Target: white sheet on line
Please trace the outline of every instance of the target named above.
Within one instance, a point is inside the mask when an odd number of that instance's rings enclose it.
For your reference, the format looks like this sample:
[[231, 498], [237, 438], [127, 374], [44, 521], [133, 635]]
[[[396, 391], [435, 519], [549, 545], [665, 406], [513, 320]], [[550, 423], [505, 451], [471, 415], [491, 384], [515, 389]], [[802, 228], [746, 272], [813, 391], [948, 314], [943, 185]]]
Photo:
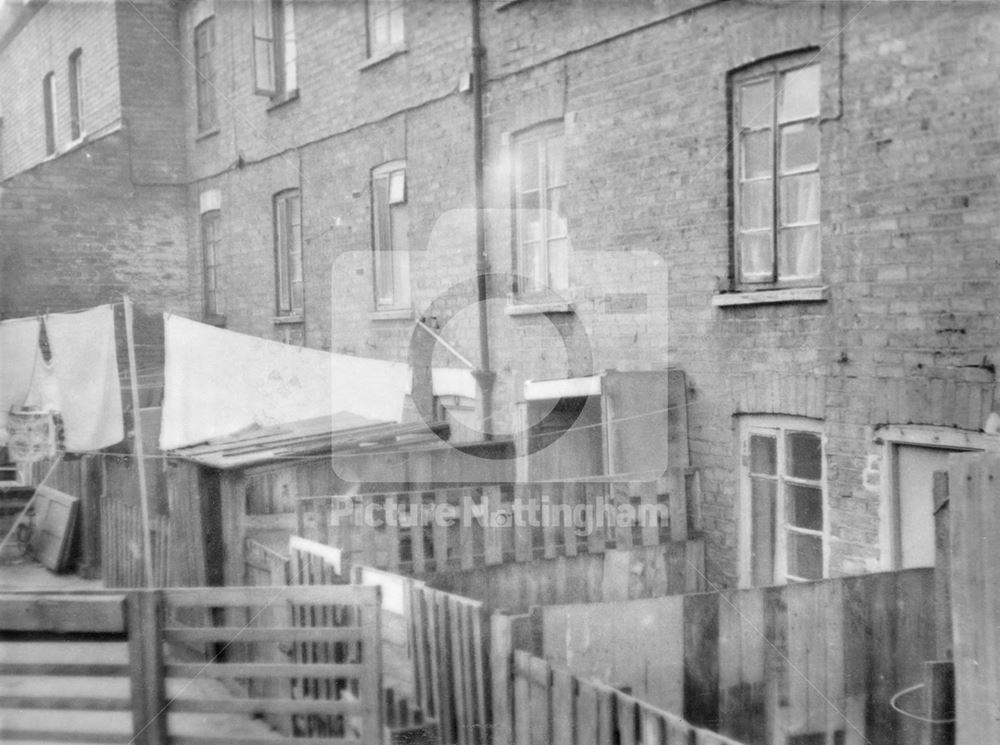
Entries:
[[253, 425], [268, 426], [346, 411], [379, 421], [401, 421], [405, 396], [411, 391], [412, 373], [409, 365], [293, 346], [222, 329], [173, 315], [165, 315], [165, 384], [160, 447], [166, 451], [233, 434]]

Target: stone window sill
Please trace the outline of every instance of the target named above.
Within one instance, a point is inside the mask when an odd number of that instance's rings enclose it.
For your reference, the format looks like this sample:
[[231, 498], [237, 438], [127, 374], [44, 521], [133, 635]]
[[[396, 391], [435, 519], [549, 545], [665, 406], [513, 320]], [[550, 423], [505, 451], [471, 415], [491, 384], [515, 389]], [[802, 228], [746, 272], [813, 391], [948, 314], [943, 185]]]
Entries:
[[358, 69], [362, 71], [378, 65], [390, 59], [407, 52], [407, 48], [405, 43], [395, 45], [379, 51], [364, 61]]
[[271, 112], [299, 99], [299, 91], [297, 88], [286, 92], [275, 95], [271, 98], [266, 111]]
[[286, 315], [275, 316], [272, 322], [276, 325], [282, 325], [301, 324], [305, 320], [302, 314], [290, 314]]
[[414, 317], [412, 308], [402, 308], [400, 309], [391, 309], [377, 310], [369, 313], [369, 319], [373, 321], [383, 321], [410, 320]]
[[572, 302], [555, 302], [533, 303], [529, 302], [521, 303], [511, 302], [506, 305], [504, 311], [506, 316], [519, 316], [548, 314], [571, 313], [575, 310]]
[[790, 288], [745, 292], [720, 293], [713, 296], [711, 303], [713, 307], [726, 307], [769, 304], [811, 302], [826, 302], [829, 298], [829, 288], [825, 286], [813, 287]]
[[200, 142], [214, 136], [219, 134], [220, 130], [219, 126], [215, 128], [196, 133], [195, 142]]

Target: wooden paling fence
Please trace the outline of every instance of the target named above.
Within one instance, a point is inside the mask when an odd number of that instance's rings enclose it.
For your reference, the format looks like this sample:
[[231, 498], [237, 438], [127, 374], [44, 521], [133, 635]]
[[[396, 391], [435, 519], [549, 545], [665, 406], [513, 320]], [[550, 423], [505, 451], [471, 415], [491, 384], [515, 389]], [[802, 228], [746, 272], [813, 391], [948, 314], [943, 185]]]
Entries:
[[[601, 683], [582, 679], [524, 651], [516, 651], [513, 658], [512, 673], [511, 720], [507, 725], [512, 733], [509, 742], [518, 745], [741, 745], [736, 741], [711, 731], [694, 726], [680, 717], [660, 709]], [[497, 742], [508, 742], [501, 736]]]
[[[74, 743], [83, 741], [153, 745], [278, 745], [307, 737], [311, 745], [383, 745], [384, 698], [381, 681], [380, 592], [379, 587], [345, 586], [192, 588], [161, 590], [132, 590], [127, 593], [4, 593], [0, 598], [0, 632], [30, 632], [35, 646], [22, 650], [6, 645], [0, 658], [0, 675], [54, 676], [52, 685], [18, 693], [16, 686], [0, 685], [0, 709], [24, 709], [120, 713], [83, 731], [36, 717], [0, 717], [0, 739]], [[98, 687], [85, 697], [65, 686], [65, 677], [108, 676], [130, 679], [130, 695], [122, 697], [114, 686]], [[248, 679], [280, 682], [272, 690], [290, 691], [286, 696], [234, 696], [224, 684]], [[254, 655], [229, 655], [235, 647], [287, 647], [306, 648], [282, 661], [254, 661]], [[251, 626], [233, 621], [266, 606], [284, 610], [285, 626]], [[96, 634], [108, 651], [84, 662], [78, 647], [81, 634]], [[274, 732], [259, 722], [258, 718], [325, 725], [308, 731]], [[63, 641], [66, 653], [39, 657], [39, 634], [58, 641], [61, 634], [74, 634], [73, 641]], [[309, 651], [318, 645], [335, 649], [328, 657], [318, 657]], [[131, 711], [131, 733], [121, 729], [121, 713]], [[323, 685], [325, 696], [295, 695]], [[128, 641], [123, 654], [116, 651], [115, 638]], [[220, 610], [228, 611], [224, 625], [216, 625]], [[179, 618], [201, 618], [201, 623], [179, 623]], [[336, 619], [326, 614], [336, 608]]]
[[1000, 742], [1000, 456], [993, 454], [952, 456], [949, 478], [949, 510], [951, 514], [951, 568], [950, 575], [954, 642], [956, 731], [956, 745], [976, 745], [989, 742]]
[[435, 725], [435, 741], [445, 745], [486, 745], [490, 740], [491, 708], [489, 685], [489, 640], [485, 609], [480, 602], [430, 588], [424, 582], [381, 570], [357, 565], [351, 568], [354, 583], [379, 585], [382, 589], [383, 653], [385, 682], [413, 703], [426, 719]]
[[[292, 737], [308, 737], [311, 744], [342, 745], [344, 740], [373, 745], [381, 742], [383, 696], [381, 685], [380, 601], [378, 587], [342, 586], [173, 589], [160, 592], [168, 618], [176, 608], [244, 610], [249, 613], [263, 607], [279, 606], [288, 622], [286, 626], [168, 626], [156, 634], [156, 594], [140, 595], [139, 621], [150, 639], [162, 639], [169, 643], [211, 645], [206, 659], [189, 662], [163, 664], [159, 676], [155, 673], [157, 649], [136, 648], [134, 656], [150, 660], [148, 709], [141, 714], [153, 722], [160, 722], [162, 711], [240, 712], [292, 720]], [[162, 700], [155, 681], [176, 677], [183, 679], [204, 677], [228, 680], [260, 679], [280, 682], [269, 690], [272, 695], [243, 698], [221, 698], [178, 703]], [[278, 648], [287, 657], [285, 662], [276, 662], [272, 656], [260, 656], [268, 661], [229, 661], [226, 650], [241, 645]], [[246, 740], [218, 735], [204, 742], [241, 744]], [[273, 695], [275, 690], [288, 691], [284, 698]], [[288, 741], [276, 735], [270, 742], [280, 743]], [[221, 645], [226, 651], [211, 653]], [[291, 656], [284, 651], [291, 645]]]
[[[493, 614], [494, 640], [512, 639], [511, 646], [567, 666], [576, 676], [601, 679], [699, 726], [754, 745], [788, 742], [899, 745], [919, 743], [925, 724], [896, 712], [889, 704], [894, 695], [923, 681], [925, 661], [933, 659], [936, 651], [934, 569], [911, 569], [902, 571], [832, 579], [784, 586], [681, 595], [624, 602], [542, 607], [527, 615]], [[903, 703], [916, 714], [923, 712], [918, 696]], [[503, 659], [504, 651], [495, 646], [492, 660]]]
[[673, 468], [664, 478], [649, 482], [592, 482], [483, 486], [342, 496], [300, 497], [297, 504], [298, 534], [324, 544], [340, 547], [349, 562], [421, 576], [433, 573], [563, 556], [570, 557], [687, 540], [693, 518], [687, 506], [696, 502], [700, 485], [697, 470]]
[[[102, 564], [106, 586], [113, 588], [129, 588], [146, 586], [143, 545], [143, 523], [140, 509], [136, 506], [116, 499], [104, 500], [101, 527]], [[169, 518], [156, 515], [150, 518], [151, 548], [154, 580], [158, 586], [167, 586], [172, 579], [170, 575], [171, 529]]]

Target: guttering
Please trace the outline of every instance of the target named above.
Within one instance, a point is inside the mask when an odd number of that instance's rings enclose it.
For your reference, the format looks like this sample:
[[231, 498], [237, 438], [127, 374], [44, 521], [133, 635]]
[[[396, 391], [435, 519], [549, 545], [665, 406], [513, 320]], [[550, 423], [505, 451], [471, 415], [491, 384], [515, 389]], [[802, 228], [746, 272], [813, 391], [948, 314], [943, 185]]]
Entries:
[[489, 320], [487, 307], [488, 293], [488, 278], [490, 267], [485, 237], [484, 194], [484, 138], [483, 115], [485, 50], [482, 45], [480, 23], [480, 0], [470, 0], [471, 24], [472, 65], [474, 191], [476, 258], [476, 275], [479, 339], [479, 367], [473, 373], [479, 385], [481, 398], [481, 433], [487, 441], [491, 436], [493, 409], [493, 393], [495, 374], [491, 369], [489, 338]]

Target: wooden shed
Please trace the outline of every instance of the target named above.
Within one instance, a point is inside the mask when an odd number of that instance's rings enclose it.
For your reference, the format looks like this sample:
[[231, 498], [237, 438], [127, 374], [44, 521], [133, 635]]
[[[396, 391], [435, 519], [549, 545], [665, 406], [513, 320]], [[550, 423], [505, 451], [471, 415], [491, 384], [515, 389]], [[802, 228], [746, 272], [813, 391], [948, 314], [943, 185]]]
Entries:
[[508, 440], [450, 445], [447, 423], [382, 423], [344, 413], [283, 425], [254, 429], [207, 443], [172, 452], [167, 477], [170, 493], [200, 494], [205, 571], [207, 584], [232, 585], [251, 583], [260, 552], [285, 552], [289, 537], [297, 532], [296, 511], [298, 497], [358, 493], [485, 479], [507, 482], [513, 481], [512, 442]]

